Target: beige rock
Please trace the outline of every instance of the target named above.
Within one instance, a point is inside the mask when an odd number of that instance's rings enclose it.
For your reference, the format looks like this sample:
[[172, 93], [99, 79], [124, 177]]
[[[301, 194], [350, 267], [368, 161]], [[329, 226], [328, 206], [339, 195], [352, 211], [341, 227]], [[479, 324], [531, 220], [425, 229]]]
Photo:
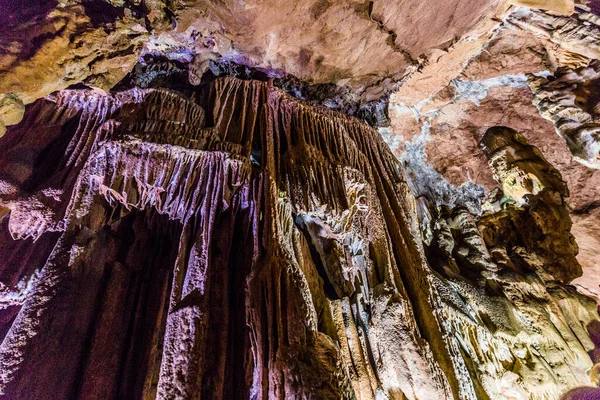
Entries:
[[0, 123], [5, 126], [17, 124], [22, 119], [25, 109], [24, 105], [18, 97], [14, 95], [4, 95], [0, 97]]
[[570, 15], [574, 12], [574, 0], [510, 0], [510, 3], [519, 6], [542, 9], [559, 13], [559, 14]]
[[[574, 225], [572, 232], [578, 243], [582, 244], [578, 259], [583, 267], [583, 277], [575, 281], [595, 294], [598, 290], [597, 258], [593, 250], [600, 233], [596, 227], [600, 222], [595, 211], [600, 198], [600, 172], [575, 161], [565, 139], [557, 134], [552, 123], [544, 118], [533, 103], [534, 95], [529, 87], [529, 79], [543, 82], [556, 80], [558, 85], [561, 80], [550, 76], [562, 63], [560, 45], [551, 42], [546, 35], [537, 35], [509, 24], [499, 29], [478, 53], [469, 60], [453, 83], [430, 91], [436, 93], [432, 98], [415, 95], [407, 112], [395, 112], [404, 108], [392, 94], [389, 113], [393, 130], [387, 140], [392, 143], [394, 134], [407, 140], [418, 137], [426, 126], [429, 139], [425, 143], [425, 152], [428, 162], [450, 182], [457, 187], [467, 182], [474, 182], [482, 185], [489, 191], [497, 187], [483, 155], [477, 145], [488, 128], [495, 125], [510, 126], [521, 132], [529, 143], [536, 146], [547, 160], [559, 171], [569, 188], [570, 196], [566, 199]], [[593, 79], [581, 77], [570, 84], [564, 83], [562, 91], [556, 91], [556, 99], [564, 95], [563, 104], [575, 104], [574, 99], [579, 98], [585, 109], [593, 112], [594, 96], [590, 96]], [[407, 86], [399, 92], [408, 97], [419, 91], [409, 81]], [[575, 18], [581, 22], [586, 12], [579, 12]], [[404, 145], [400, 142], [395, 144], [399, 155]], [[576, 71], [583, 71], [590, 62], [587, 58], [584, 67], [577, 67]], [[443, 70], [443, 63], [434, 67]]]
[[594, 94], [600, 87], [600, 64], [594, 62], [589, 66], [574, 70], [566, 67], [557, 70], [554, 77], [532, 77], [530, 84], [531, 89], [534, 94], [534, 101], [541, 115], [553, 122], [559, 135], [565, 139], [571, 152], [576, 160], [591, 168], [600, 169], [600, 102]]

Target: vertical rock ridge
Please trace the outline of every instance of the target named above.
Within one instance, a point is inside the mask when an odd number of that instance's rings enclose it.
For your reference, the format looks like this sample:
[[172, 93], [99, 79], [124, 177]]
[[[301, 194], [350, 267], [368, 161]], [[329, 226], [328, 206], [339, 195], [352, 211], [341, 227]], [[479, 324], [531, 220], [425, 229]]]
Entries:
[[[190, 98], [162, 89], [135, 89], [106, 95], [86, 90], [62, 91], [27, 108], [23, 122], [10, 128], [0, 142], [4, 152], [31, 151], [18, 169], [13, 160], [0, 163], [2, 205], [10, 210], [1, 236], [19, 245], [1, 246], [0, 277], [10, 277], [0, 293], [23, 293], [2, 326], [10, 326], [0, 347], [0, 398], [45, 399], [50, 389], [55, 398], [184, 398], [455, 399], [495, 398], [503, 388], [540, 398], [585, 381], [581, 367], [594, 365], [586, 352], [595, 348], [585, 329], [599, 318], [590, 301], [550, 275], [559, 273], [543, 264], [556, 251], [551, 242], [545, 254], [518, 235], [520, 209], [503, 210], [478, 218], [463, 210], [422, 209], [413, 198], [403, 177], [402, 167], [375, 130], [353, 118], [298, 102], [268, 82], [219, 78], [195, 91]], [[430, 214], [435, 240], [424, 243], [417, 214]], [[529, 319], [539, 314], [552, 335], [545, 339]], [[548, 378], [548, 387], [531, 387], [540, 374]], [[13, 268], [18, 257], [32, 261], [28, 267]], [[60, 158], [48, 158], [48, 148], [62, 151]], [[43, 370], [35, 384], [28, 378]], [[579, 367], [568, 373], [569, 360]], [[564, 194], [557, 188], [559, 208]], [[53, 174], [37, 172], [48, 167]]]

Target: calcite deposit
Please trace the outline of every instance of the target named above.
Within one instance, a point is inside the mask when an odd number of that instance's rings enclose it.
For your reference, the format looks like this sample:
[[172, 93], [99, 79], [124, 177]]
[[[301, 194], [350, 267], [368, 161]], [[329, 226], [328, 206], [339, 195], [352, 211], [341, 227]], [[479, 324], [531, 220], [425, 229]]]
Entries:
[[[418, 73], [414, 74], [391, 96], [389, 109], [390, 127], [383, 131], [385, 138], [397, 155], [402, 155], [408, 141], [409, 147], [421, 149], [419, 155], [403, 156], [411, 160], [419, 159], [420, 170], [427, 171], [425, 163], [433, 167], [437, 175], [425, 180], [436, 182], [440, 174], [454, 186], [469, 189], [475, 184], [483, 186], [489, 195], [498, 187], [479, 144], [487, 129], [497, 125], [510, 127], [521, 133], [528, 143], [537, 147], [542, 154], [561, 174], [569, 189], [569, 195], [565, 201], [574, 223], [572, 231], [580, 248], [578, 258], [583, 267], [583, 276], [574, 281], [584, 292], [600, 296], [600, 288], [597, 270], [600, 260], [596, 250], [600, 233], [597, 209], [600, 202], [600, 172], [597, 167], [597, 136], [594, 132], [597, 116], [597, 46], [600, 33], [598, 19], [599, 3], [593, 2], [576, 2], [573, 14], [567, 16], [532, 8], [516, 8], [509, 13], [490, 38], [473, 53], [462, 51], [472, 42], [459, 43], [437, 62], [426, 66]], [[435, 183], [437, 193], [446, 193], [445, 185]], [[463, 196], [469, 190], [458, 190], [458, 197]], [[440, 71], [447, 74], [440, 80]], [[463, 61], [456, 68], [456, 60]]]
[[553, 77], [533, 77], [530, 83], [534, 97], [534, 101], [542, 116], [553, 122], [558, 132], [565, 140], [571, 152], [576, 160], [589, 167], [600, 169], [600, 91], [600, 65], [595, 62], [590, 65], [573, 70], [567, 67], [557, 71]]
[[180, 399], [525, 400], [600, 399], [600, 256], [600, 133], [600, 4], [594, 0], [368, 1], [258, 1], [63, 0], [49, 3], [7, 1], [0, 9], [0, 146], [0, 400], [85, 399]]

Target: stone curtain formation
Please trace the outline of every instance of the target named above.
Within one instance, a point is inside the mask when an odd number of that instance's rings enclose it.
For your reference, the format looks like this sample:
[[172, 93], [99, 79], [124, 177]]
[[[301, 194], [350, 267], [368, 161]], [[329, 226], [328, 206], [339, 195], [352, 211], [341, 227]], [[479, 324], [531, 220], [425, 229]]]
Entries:
[[599, 323], [596, 303], [567, 284], [581, 273], [564, 198], [568, 193], [559, 173], [517, 132], [500, 127], [489, 130], [481, 145], [504, 192], [479, 218], [460, 206], [440, 206], [409, 191], [412, 177], [374, 129], [355, 118], [297, 101], [269, 82], [220, 77], [184, 93], [158, 88], [120, 90], [107, 94], [91, 89], [63, 89], [35, 102], [26, 109], [22, 122], [9, 128], [0, 141], [0, 187], [3, 218], [0, 233], [0, 399], [38, 399], [496, 399], [509, 393], [515, 398], [546, 399], [589, 381], [589, 371], [598, 360]]

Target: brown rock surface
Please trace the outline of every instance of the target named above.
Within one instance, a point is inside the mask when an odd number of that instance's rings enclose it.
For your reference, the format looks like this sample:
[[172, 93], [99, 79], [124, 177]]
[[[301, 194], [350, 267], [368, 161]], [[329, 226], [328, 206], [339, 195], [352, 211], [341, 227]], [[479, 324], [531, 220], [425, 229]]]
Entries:
[[[219, 79], [210, 87], [208, 125], [202, 107], [169, 92], [137, 89], [105, 97], [92, 91], [66, 91], [35, 104], [20, 125], [3, 137], [3, 151], [10, 153], [30, 148], [29, 163], [7, 156], [3, 168], [4, 205], [11, 209], [6, 232], [19, 241], [56, 242], [47, 261], [31, 264], [19, 275], [11, 263], [2, 267], [8, 291], [19, 291], [19, 282], [35, 280], [30, 292], [22, 293], [18, 312], [0, 347], [1, 389], [5, 397], [45, 398], [49, 386], [55, 398], [80, 397], [190, 398], [201, 395], [213, 398], [284, 397], [301, 398], [374, 398], [376, 392], [404, 394], [410, 398], [451, 398], [448, 380], [434, 360], [447, 358], [427, 291], [409, 294], [403, 279], [425, 279], [419, 249], [399, 232], [410, 232], [405, 189], [394, 166], [395, 161], [374, 130], [356, 121], [300, 105], [266, 83]], [[418, 319], [439, 351], [435, 358], [413, 319], [412, 306], [422, 308]], [[32, 250], [27, 245], [6, 248], [6, 261]], [[41, 384], [27, 378], [41, 367], [46, 372]], [[27, 146], [34, 141], [56, 147], [50, 153], [45, 146]], [[398, 263], [412, 265], [401, 277]]]
[[555, 76], [551, 78], [541, 77], [532, 78], [530, 84], [534, 97], [534, 102], [539, 109], [540, 114], [554, 123], [557, 131], [566, 142], [571, 152], [576, 160], [591, 168], [600, 169], [600, 93], [600, 63], [594, 63], [589, 66], [576, 69], [562, 68], [556, 71]]
[[[45, 399], [50, 389], [54, 398], [242, 398], [267, 397], [338, 399], [343, 398], [496, 398], [506, 390], [517, 395], [556, 398], [567, 389], [590, 381], [584, 371], [594, 365], [587, 352], [595, 348], [585, 329], [599, 319], [594, 302], [553, 278], [556, 268], [568, 271], [567, 261], [557, 258], [552, 266], [545, 260], [559, 253], [540, 252], [527, 241], [509, 242], [518, 232], [501, 213], [478, 220], [459, 208], [433, 228], [435, 241], [423, 249], [417, 216], [437, 211], [418, 207], [402, 177], [402, 168], [375, 130], [352, 118], [299, 103], [268, 83], [220, 78], [193, 91], [193, 100], [163, 89], [133, 89], [108, 95], [91, 90], [64, 90], [29, 106], [23, 121], [0, 138], [2, 205], [10, 210], [3, 232], [2, 261], [3, 340], [0, 346], [0, 393], [5, 398]], [[552, 322], [558, 328], [550, 335], [546, 332]], [[476, 224], [485, 225], [481, 235]]]
[[[555, 279], [568, 282], [582, 274], [581, 268], [575, 257], [578, 252], [578, 248], [570, 232], [572, 224], [564, 199], [568, 194], [568, 189], [559, 172], [545, 159], [537, 148], [528, 144], [524, 137], [512, 129], [505, 127], [492, 127], [486, 131], [480, 144], [496, 180], [501, 186], [503, 195], [526, 211], [511, 222], [516, 226], [521, 240], [527, 244], [520, 246], [539, 254], [546, 260], [543, 270]], [[506, 240], [501, 235], [495, 240]]]
[[[278, 71], [284, 71], [311, 82], [349, 84], [368, 100], [377, 99], [417, 66], [419, 58], [426, 58], [440, 49], [446, 49], [455, 39], [474, 31], [473, 35], [486, 35], [492, 17], [500, 15], [504, 8], [500, 0], [479, 0], [469, 3], [457, 0], [443, 2], [406, 0], [399, 2], [380, 0], [369, 2], [334, 2], [326, 0], [296, 1], [230, 1], [217, 3], [200, 0], [190, 2], [74, 0], [38, 4], [9, 1], [3, 6], [10, 17], [0, 29], [0, 93], [15, 96], [27, 104], [52, 92], [81, 82], [105, 90], [109, 89], [131, 70], [139, 55], [161, 53], [171, 58], [195, 59], [190, 77], [193, 82], [205, 71], [207, 60], [223, 57]], [[437, 13], [426, 12], [433, 8]]]
[[136, 17], [130, 10], [118, 9], [104, 1], [77, 2], [37, 2], [25, 3], [10, 0], [3, 11], [11, 16], [0, 28], [0, 93], [11, 94], [27, 104], [54, 91], [82, 82], [105, 90], [109, 89], [129, 72], [137, 60], [137, 56], [149, 33], [143, 17]]
[[545, 400], [594, 398], [600, 379], [600, 257], [600, 171], [598, 167], [600, 8], [598, 1], [478, 0], [375, 0], [366, 2], [242, 0], [209, 1], [67, 0], [24, 3], [11, 0], [0, 3], [0, 274], [0, 399], [387, 399], [478, 399]]
[[[536, 11], [521, 10], [515, 15], [507, 18], [511, 23], [501, 27], [479, 52], [466, 63], [452, 81], [437, 86], [426, 97], [407, 99], [405, 94], [418, 92], [412, 85], [427, 78], [427, 69], [423, 70], [421, 77], [415, 77], [390, 98], [390, 116], [393, 135], [400, 136], [407, 140], [413, 140], [426, 131], [425, 154], [428, 162], [456, 187], [470, 181], [483, 185], [489, 193], [496, 186], [484, 156], [477, 145], [489, 127], [497, 125], [508, 126], [520, 132], [530, 144], [536, 146], [547, 160], [560, 172], [569, 189], [569, 197], [564, 200], [572, 212], [573, 232], [578, 242], [583, 244], [578, 258], [583, 267], [584, 276], [575, 281], [586, 286], [587, 290], [597, 293], [600, 282], [597, 273], [598, 258], [592, 249], [600, 235], [598, 215], [595, 211], [600, 200], [600, 172], [575, 160], [567, 142], [544, 117], [552, 119], [549, 114], [540, 113], [535, 104], [537, 100], [530, 86], [536, 87], [535, 82], [555, 81], [560, 84], [562, 71], [585, 71], [580, 63], [595, 65], [594, 61], [571, 52], [580, 48], [574, 44], [587, 40], [581, 29], [596, 33], [597, 28], [590, 13], [579, 8], [579, 13], [568, 21], [555, 17], [547, 18], [544, 30], [540, 31], [540, 23], [545, 17]], [[584, 113], [573, 109], [578, 92], [579, 102], [588, 113], [585, 122], [592, 122], [594, 117], [595, 91], [586, 88], [594, 87], [595, 78], [588, 73], [585, 78], [580, 77], [577, 86], [563, 84], [564, 94], [556, 92], [555, 97], [563, 103], [548, 104], [548, 110], [560, 110], [558, 104], [572, 104], [573, 115], [585, 117]], [[568, 39], [560, 39], [566, 30], [553, 30], [550, 23], [559, 25], [588, 19], [587, 25], [573, 30]], [[511, 21], [523, 19], [528, 15], [535, 15], [534, 23], [516, 25]], [[404, 146], [401, 142], [388, 139], [400, 155]], [[589, 141], [590, 149], [595, 146], [593, 141]], [[444, 68], [442, 64], [431, 68]], [[558, 79], [551, 75], [556, 71]]]

